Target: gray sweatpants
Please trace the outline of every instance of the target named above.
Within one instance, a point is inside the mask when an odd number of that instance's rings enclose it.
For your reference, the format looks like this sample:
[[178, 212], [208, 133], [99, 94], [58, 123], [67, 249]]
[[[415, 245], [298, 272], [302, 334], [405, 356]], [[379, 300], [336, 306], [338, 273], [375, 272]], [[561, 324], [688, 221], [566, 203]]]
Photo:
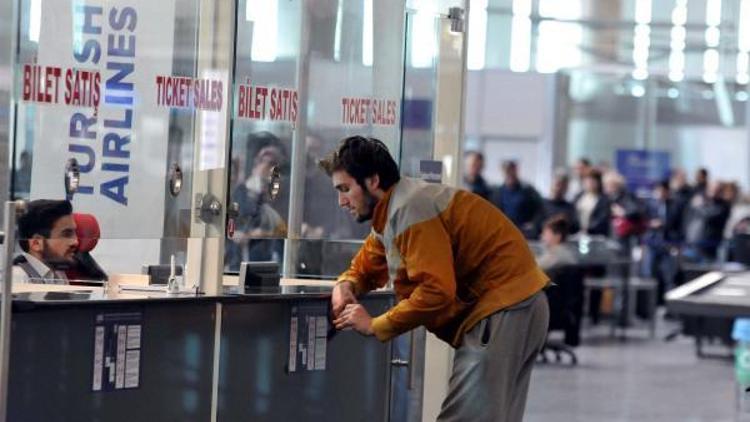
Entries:
[[443, 422], [469, 421], [474, 422], [517, 422], [522, 420], [529, 386], [531, 371], [537, 355], [545, 341], [549, 319], [549, 311], [546, 294], [539, 292], [523, 302], [498, 312], [484, 319], [465, 334], [462, 344], [456, 351], [448, 392], [437, 420]]

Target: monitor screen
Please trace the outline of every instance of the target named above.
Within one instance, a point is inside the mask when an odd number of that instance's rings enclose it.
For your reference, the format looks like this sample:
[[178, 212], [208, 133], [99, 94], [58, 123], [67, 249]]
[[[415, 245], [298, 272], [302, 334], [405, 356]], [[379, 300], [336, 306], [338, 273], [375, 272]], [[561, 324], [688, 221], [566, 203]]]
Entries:
[[277, 262], [273, 261], [248, 261], [240, 263], [239, 282], [240, 286], [249, 287], [274, 287], [279, 286], [280, 278], [279, 266]]

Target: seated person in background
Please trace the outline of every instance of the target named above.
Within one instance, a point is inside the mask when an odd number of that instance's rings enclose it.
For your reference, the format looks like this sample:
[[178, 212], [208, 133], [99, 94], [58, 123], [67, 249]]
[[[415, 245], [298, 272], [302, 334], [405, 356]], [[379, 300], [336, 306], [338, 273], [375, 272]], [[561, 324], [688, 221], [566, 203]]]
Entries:
[[539, 215], [537, 233], [541, 234], [543, 228], [543, 224], [550, 218], [557, 215], [563, 215], [569, 223], [569, 234], [573, 234], [579, 232], [578, 218], [576, 213], [576, 209], [572, 202], [567, 201], [566, 198], [569, 182], [569, 177], [563, 172], [558, 172], [554, 177], [549, 198], [543, 200], [543, 210]]
[[537, 263], [543, 270], [547, 271], [559, 267], [567, 265], [573, 265], [577, 263], [576, 253], [569, 247], [565, 243], [569, 230], [569, 224], [564, 214], [559, 214], [547, 219], [543, 226], [541, 238], [543, 244], [545, 248], [543, 254], [538, 258]]
[[66, 200], [36, 200], [29, 203], [25, 214], [18, 218], [18, 227], [19, 245], [24, 252], [13, 260], [13, 281], [53, 284], [67, 284], [67, 278], [64, 272], [74, 261], [74, 256], [78, 247], [78, 240], [76, 234], [76, 224], [72, 215], [72, 204]]

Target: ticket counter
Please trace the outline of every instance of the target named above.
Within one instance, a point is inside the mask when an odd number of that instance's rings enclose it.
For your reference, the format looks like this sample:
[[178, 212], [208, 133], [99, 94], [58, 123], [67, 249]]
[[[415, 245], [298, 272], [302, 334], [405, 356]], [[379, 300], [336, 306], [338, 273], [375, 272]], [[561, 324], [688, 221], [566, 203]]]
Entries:
[[[105, 295], [99, 290], [18, 294], [14, 301], [10, 369], [8, 420], [100, 420], [112, 421], [155, 420], [209, 421], [214, 413], [218, 420], [308, 420], [314, 418], [333, 421], [390, 420], [392, 381], [404, 367], [392, 365], [397, 353], [390, 345], [350, 332], [336, 333], [326, 321], [330, 289], [317, 287], [294, 287], [250, 294], [193, 297], [168, 295], [161, 293]], [[362, 301], [371, 313], [381, 313], [392, 304], [392, 295], [378, 292]], [[321, 318], [323, 332], [309, 332], [302, 325], [313, 318]], [[292, 335], [291, 320], [297, 320], [297, 336]], [[309, 365], [302, 359], [314, 355]], [[408, 402], [409, 395], [396, 400]], [[307, 351], [309, 341], [317, 342]]]

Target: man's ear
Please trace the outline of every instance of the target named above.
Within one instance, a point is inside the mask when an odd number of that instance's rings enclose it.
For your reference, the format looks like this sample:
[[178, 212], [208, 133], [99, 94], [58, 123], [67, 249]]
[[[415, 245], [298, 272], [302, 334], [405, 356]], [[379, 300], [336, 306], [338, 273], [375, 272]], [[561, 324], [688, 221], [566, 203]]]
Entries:
[[44, 237], [38, 234], [34, 234], [29, 240], [28, 238], [29, 251], [32, 252], [42, 253], [44, 246]]
[[375, 173], [372, 177], [365, 178], [365, 185], [369, 193], [374, 193], [376, 190], [380, 188], [379, 179], [379, 175]]

